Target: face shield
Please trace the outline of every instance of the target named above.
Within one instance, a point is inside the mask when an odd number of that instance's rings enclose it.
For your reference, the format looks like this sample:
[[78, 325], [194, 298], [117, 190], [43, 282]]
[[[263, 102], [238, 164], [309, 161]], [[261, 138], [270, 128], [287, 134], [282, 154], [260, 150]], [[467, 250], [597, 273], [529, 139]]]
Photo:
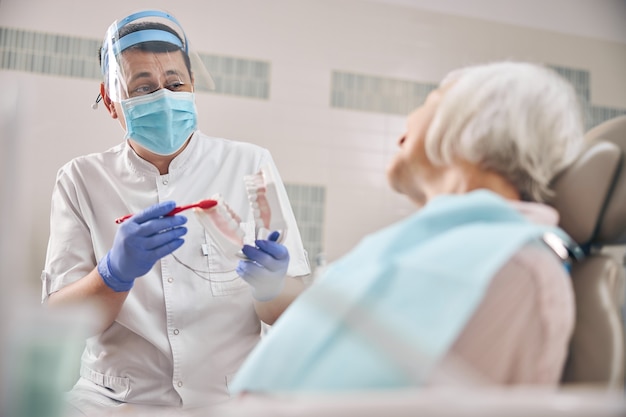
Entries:
[[194, 85], [200, 84], [213, 90], [213, 81], [196, 53], [190, 52], [188, 40], [178, 21], [168, 13], [156, 10], [148, 10], [135, 13], [113, 23], [107, 31], [100, 53], [105, 92], [112, 102], [119, 103], [123, 117], [122, 125], [126, 130], [126, 138], [157, 155], [171, 155], [180, 150], [197, 128], [197, 112], [195, 106]]
[[189, 42], [179, 22], [170, 14], [157, 10], [145, 10], [130, 15], [112, 24], [107, 30], [100, 53], [101, 68], [104, 79], [105, 90], [112, 101], [116, 102], [153, 93], [160, 89], [167, 89], [171, 91], [180, 91], [193, 92], [195, 83], [214, 90], [213, 80], [197, 54], [189, 50]]

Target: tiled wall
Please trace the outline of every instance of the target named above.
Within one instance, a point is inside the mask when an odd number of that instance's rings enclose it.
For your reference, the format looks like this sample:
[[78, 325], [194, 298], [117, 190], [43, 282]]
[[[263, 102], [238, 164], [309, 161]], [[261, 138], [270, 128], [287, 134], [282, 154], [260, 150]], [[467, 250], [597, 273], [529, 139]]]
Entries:
[[[97, 56], [100, 40], [0, 27], [0, 69], [5, 69], [76, 78], [101, 79]], [[331, 81], [328, 104], [330, 108], [348, 109], [374, 113], [404, 116], [423, 102], [428, 93], [437, 86], [434, 82], [392, 78], [338, 70], [331, 72]], [[198, 54], [214, 79], [216, 87], [212, 94], [222, 94], [271, 101], [271, 63], [267, 61], [219, 55]], [[322, 186], [295, 184], [286, 184], [287, 189], [312, 266], [323, 262], [324, 251], [322, 234], [325, 218], [326, 189]], [[592, 74], [585, 70], [555, 66], [551, 67], [572, 83], [583, 105], [586, 127], [590, 128], [606, 120], [626, 113], [626, 109], [596, 106], [591, 103], [590, 88]]]
[[[98, 61], [98, 51], [101, 45], [99, 40], [0, 27], [0, 69], [6, 69], [77, 78], [102, 79]], [[211, 74], [215, 82], [215, 93], [262, 99], [268, 100], [270, 87], [270, 64], [263, 61], [215, 55], [199, 54], [200, 58]], [[199, 90], [208, 91], [208, 88], [199, 87]]]
[[[0, 68], [69, 77], [97, 79], [101, 77], [97, 55], [100, 44], [99, 40], [0, 27]], [[330, 97], [330, 107], [404, 115], [422, 103], [429, 92], [436, 87], [435, 83], [387, 78], [378, 76], [333, 70]], [[200, 58], [211, 74], [215, 82], [215, 93], [269, 100], [271, 67], [270, 62], [226, 56], [199, 54]], [[626, 113], [626, 109], [611, 108], [592, 105], [590, 98], [590, 87], [591, 77], [588, 71], [558, 66], [550, 66], [572, 83], [582, 104], [587, 129], [607, 120]], [[204, 92], [209, 89], [200, 87]]]
[[356, 74], [346, 72], [334, 71], [332, 75], [331, 98], [330, 105], [334, 107], [383, 113], [405, 115], [423, 103], [426, 97], [437, 85], [433, 83], [423, 83], [406, 80], [399, 80], [370, 75]]
[[587, 130], [605, 121], [616, 117], [620, 115], [626, 114], [626, 109], [611, 108], [592, 105], [590, 94], [591, 86], [590, 87], [591, 77], [588, 71], [551, 65], [552, 68], [572, 84], [581, 102], [585, 125]]
[[[269, 98], [270, 86], [270, 63], [256, 60], [226, 56], [200, 54], [200, 58], [210, 73], [215, 83], [215, 93], [263, 99], [267, 100]], [[207, 88], [203, 91], [209, 91]]]
[[[437, 86], [433, 83], [394, 79], [346, 72], [334, 71], [332, 75], [331, 98], [330, 102], [332, 107], [391, 114], [405, 115], [422, 103], [430, 91]], [[592, 105], [590, 98], [590, 81], [591, 77], [588, 71], [549, 65], [573, 85], [581, 103], [585, 125], [587, 130], [605, 121], [626, 113], [626, 109], [611, 108]]]
[[98, 49], [101, 43], [96, 40], [23, 30], [0, 27], [0, 68], [76, 78], [101, 78], [98, 62]]
[[305, 249], [308, 254], [310, 263], [313, 270], [318, 266], [324, 262], [322, 245], [325, 203], [326, 198], [325, 188], [321, 186], [292, 184], [286, 184], [285, 186], [302, 238]]

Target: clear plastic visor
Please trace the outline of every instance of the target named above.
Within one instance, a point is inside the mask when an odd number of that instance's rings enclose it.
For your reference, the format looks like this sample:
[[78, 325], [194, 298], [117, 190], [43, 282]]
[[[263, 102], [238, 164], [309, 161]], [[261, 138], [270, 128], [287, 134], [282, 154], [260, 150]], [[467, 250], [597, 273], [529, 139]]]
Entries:
[[214, 88], [213, 80], [200, 59], [195, 52], [189, 52], [188, 41], [183, 30], [173, 16], [165, 12], [153, 10], [136, 13], [112, 24], [107, 31], [100, 54], [102, 71], [106, 92], [113, 101], [119, 102], [126, 99], [149, 94], [163, 88], [174, 91], [194, 92], [194, 84], [199, 82], [210, 89]]

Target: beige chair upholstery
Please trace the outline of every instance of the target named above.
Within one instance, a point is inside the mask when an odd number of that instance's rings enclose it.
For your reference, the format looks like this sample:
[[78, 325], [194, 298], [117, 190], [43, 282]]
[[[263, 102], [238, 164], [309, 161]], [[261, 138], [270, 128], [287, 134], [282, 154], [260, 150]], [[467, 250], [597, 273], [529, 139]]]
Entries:
[[625, 356], [624, 333], [621, 310], [624, 300], [625, 275], [622, 260], [600, 250], [606, 245], [626, 245], [626, 115], [603, 123], [587, 133], [588, 147], [575, 164], [560, 175], [555, 182], [556, 197], [552, 203], [561, 215], [561, 225], [586, 251], [588, 256], [572, 265], [572, 277], [576, 299], [576, 324], [570, 347], [570, 353], [562, 379], [564, 383], [594, 384], [612, 388], [623, 387]]

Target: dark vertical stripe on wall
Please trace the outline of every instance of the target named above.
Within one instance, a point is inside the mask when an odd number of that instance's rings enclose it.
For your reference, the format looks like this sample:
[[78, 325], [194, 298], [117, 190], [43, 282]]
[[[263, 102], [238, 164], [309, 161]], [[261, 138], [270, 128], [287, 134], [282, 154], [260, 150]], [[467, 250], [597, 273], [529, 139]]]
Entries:
[[100, 78], [97, 55], [99, 45], [98, 41], [87, 39], [1, 27], [0, 28], [0, 68], [5, 69], [79, 78]]
[[264, 99], [269, 99], [270, 81], [270, 63], [256, 60], [252, 60], [227, 56], [210, 55], [202, 54], [200, 56], [205, 66], [211, 74], [215, 82], [216, 87], [214, 92], [222, 94]]
[[330, 103], [331, 107], [350, 109], [390, 114], [405, 115], [423, 103], [429, 92], [436, 88], [436, 84], [386, 78], [376, 76], [337, 71], [333, 71], [331, 81], [331, 92]]
[[321, 261], [324, 255], [323, 246], [323, 236], [324, 214], [326, 190], [324, 186], [292, 184], [285, 184], [286, 189], [298, 226], [302, 238], [303, 244], [309, 256], [310, 263], [313, 270]]
[[592, 105], [590, 97], [590, 81], [591, 77], [589, 71], [571, 68], [553, 65], [548, 66], [553, 69], [560, 75], [571, 83], [575, 90], [582, 107], [585, 126], [587, 130], [605, 121], [621, 115], [626, 114], [626, 109], [612, 108]]

